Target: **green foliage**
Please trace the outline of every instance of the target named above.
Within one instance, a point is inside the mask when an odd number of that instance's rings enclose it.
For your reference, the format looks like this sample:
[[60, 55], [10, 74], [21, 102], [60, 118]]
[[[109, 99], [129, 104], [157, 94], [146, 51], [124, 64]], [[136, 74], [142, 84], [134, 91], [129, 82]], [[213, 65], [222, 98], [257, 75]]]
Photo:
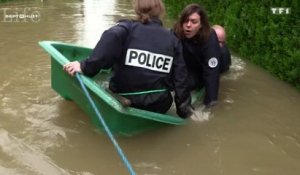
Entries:
[[12, 0], [0, 0], [0, 4], [2, 2], [8, 2]]
[[[230, 48], [241, 56], [250, 60], [256, 64], [261, 66], [268, 71], [283, 80], [294, 85], [300, 91], [300, 18], [299, 1], [287, 0], [267, 0], [263, 1], [253, 0], [243, 2], [235, 0], [217, 0], [213, 1], [207, 0], [188, 0], [184, 1], [180, 0], [165, 0], [165, 2], [169, 15], [177, 19], [177, 17], [184, 6], [190, 3], [198, 3], [203, 6], [207, 10], [211, 24], [220, 24], [226, 27], [227, 34], [227, 38]], [[285, 14], [285, 10], [282, 14], [273, 14], [271, 8], [275, 7], [286, 7], [290, 8], [289, 14]]]

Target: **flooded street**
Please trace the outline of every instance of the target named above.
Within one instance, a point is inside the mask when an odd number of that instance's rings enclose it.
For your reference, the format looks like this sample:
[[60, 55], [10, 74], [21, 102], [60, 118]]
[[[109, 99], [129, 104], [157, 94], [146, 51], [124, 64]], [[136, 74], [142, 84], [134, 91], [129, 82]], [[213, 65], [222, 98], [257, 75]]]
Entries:
[[[127, 170], [107, 136], [103, 133], [98, 132], [89, 120], [88, 116], [75, 104], [70, 101], [66, 101], [51, 89], [50, 72], [50, 60], [48, 54], [38, 45], [38, 41], [47, 40], [61, 41], [90, 47], [94, 47], [104, 30], [113, 25], [120, 19], [133, 17], [134, 12], [131, 7], [131, 0], [40, 0], [17, 0], [0, 4], [0, 120], [0, 174], [7, 175], [122, 175], [129, 174]], [[219, 104], [210, 111], [199, 110], [206, 120], [201, 122], [190, 120], [183, 126], [162, 128], [132, 137], [118, 137], [117, 140], [138, 175], [293, 175], [300, 174], [300, 93], [293, 87], [279, 80], [260, 68], [235, 56], [230, 71], [222, 76], [219, 100]], [[167, 27], [171, 27], [171, 23], [166, 21]]]

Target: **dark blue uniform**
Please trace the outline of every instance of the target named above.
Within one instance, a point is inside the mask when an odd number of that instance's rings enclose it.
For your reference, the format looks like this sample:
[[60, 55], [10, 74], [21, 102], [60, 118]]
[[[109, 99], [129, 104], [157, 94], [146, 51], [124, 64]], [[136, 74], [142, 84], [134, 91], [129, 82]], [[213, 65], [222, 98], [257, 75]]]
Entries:
[[204, 104], [209, 105], [213, 104], [217, 101], [219, 88], [220, 60], [221, 53], [219, 44], [217, 36], [214, 30], [211, 30], [210, 36], [206, 42], [199, 42], [192, 38], [190, 39], [182, 39], [183, 49], [183, 53], [189, 72], [189, 85], [192, 90], [198, 88], [204, 87], [205, 91]]
[[135, 21], [122, 21], [117, 25], [105, 31], [90, 57], [88, 59], [81, 62], [81, 68], [84, 74], [88, 76], [94, 76], [102, 69], [113, 67], [113, 75], [111, 78], [109, 87], [111, 91], [122, 95], [131, 100], [132, 106], [151, 111], [165, 113], [170, 107], [173, 100], [170, 91], [175, 90], [175, 101], [178, 115], [185, 118], [189, 113], [191, 97], [189, 92], [186, 86], [188, 74], [186, 68], [182, 55], [182, 47], [180, 41], [169, 31], [163, 28], [160, 20], [156, 19], [152, 19], [149, 23], [145, 24]]
[[224, 42], [223, 47], [221, 47], [221, 57], [220, 61], [221, 59], [220, 69], [220, 73], [224, 73], [228, 71], [231, 64], [231, 56], [230, 52], [228, 48], [225, 44]]

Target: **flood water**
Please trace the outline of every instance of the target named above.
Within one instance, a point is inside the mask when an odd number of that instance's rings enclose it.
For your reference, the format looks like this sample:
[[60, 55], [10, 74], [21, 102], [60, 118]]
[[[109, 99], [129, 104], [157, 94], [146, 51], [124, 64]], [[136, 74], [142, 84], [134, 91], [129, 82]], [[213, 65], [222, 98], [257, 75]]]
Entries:
[[[113, 25], [119, 19], [132, 17], [131, 2], [127, 0], [20, 0], [0, 4], [0, 120], [0, 174], [9, 175], [124, 175], [129, 173], [107, 136], [103, 133], [99, 133], [90, 122], [86, 114], [81, 111], [77, 105], [60, 97], [51, 89], [49, 56], [38, 46], [38, 41], [45, 40], [53, 40], [93, 47], [96, 43], [104, 30]], [[252, 64], [234, 56], [231, 70], [221, 78], [220, 96], [218, 105], [210, 111], [205, 111], [198, 109], [206, 120], [202, 121], [189, 120], [188, 124], [183, 126], [162, 128], [136, 136], [128, 138], [120, 137], [117, 140], [137, 174], [142, 175], [291, 175], [300, 174], [300, 94], [296, 89], [272, 76], [265, 71]]]

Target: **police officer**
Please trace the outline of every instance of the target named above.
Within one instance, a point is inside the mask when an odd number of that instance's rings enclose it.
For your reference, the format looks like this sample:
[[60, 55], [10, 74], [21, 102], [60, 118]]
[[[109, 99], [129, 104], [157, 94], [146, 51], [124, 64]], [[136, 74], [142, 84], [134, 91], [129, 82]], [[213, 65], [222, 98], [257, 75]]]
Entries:
[[219, 44], [221, 49], [220, 69], [220, 73], [224, 73], [228, 71], [230, 67], [231, 63], [231, 55], [229, 50], [226, 44], [226, 34], [225, 30], [222, 26], [218, 25], [213, 25], [212, 27], [215, 31], [217, 35]]
[[189, 72], [189, 85], [191, 90], [204, 87], [205, 89], [205, 95], [203, 103], [208, 107], [215, 105], [217, 101], [218, 96], [219, 84], [219, 80], [220, 54], [221, 56], [220, 48], [217, 37], [215, 31], [211, 28], [209, 24], [207, 15], [205, 11], [202, 7], [197, 4], [190, 4], [184, 8], [179, 19], [179, 21], [175, 24], [174, 29], [175, 34], [181, 39], [183, 47], [183, 55], [187, 65]]
[[186, 84], [188, 76], [187, 70], [182, 55], [182, 47], [180, 41], [169, 31], [162, 27], [162, 23], [159, 18], [164, 12], [164, 6], [161, 0], [136, 0], [134, 6], [137, 16], [137, 20], [125, 20], [121, 21], [116, 25], [105, 31], [89, 58], [80, 62], [72, 62], [64, 65], [64, 70], [73, 76], [75, 72], [81, 72], [86, 75], [91, 77], [95, 75], [102, 69], [113, 68], [113, 75], [110, 81], [109, 89], [113, 92], [123, 96], [130, 100], [132, 108], [133, 107], [161, 113], [165, 113], [170, 107], [173, 100], [170, 91], [175, 91], [175, 101], [177, 109], [177, 113], [181, 118], [186, 118], [193, 114], [193, 109], [191, 105], [191, 97]]

